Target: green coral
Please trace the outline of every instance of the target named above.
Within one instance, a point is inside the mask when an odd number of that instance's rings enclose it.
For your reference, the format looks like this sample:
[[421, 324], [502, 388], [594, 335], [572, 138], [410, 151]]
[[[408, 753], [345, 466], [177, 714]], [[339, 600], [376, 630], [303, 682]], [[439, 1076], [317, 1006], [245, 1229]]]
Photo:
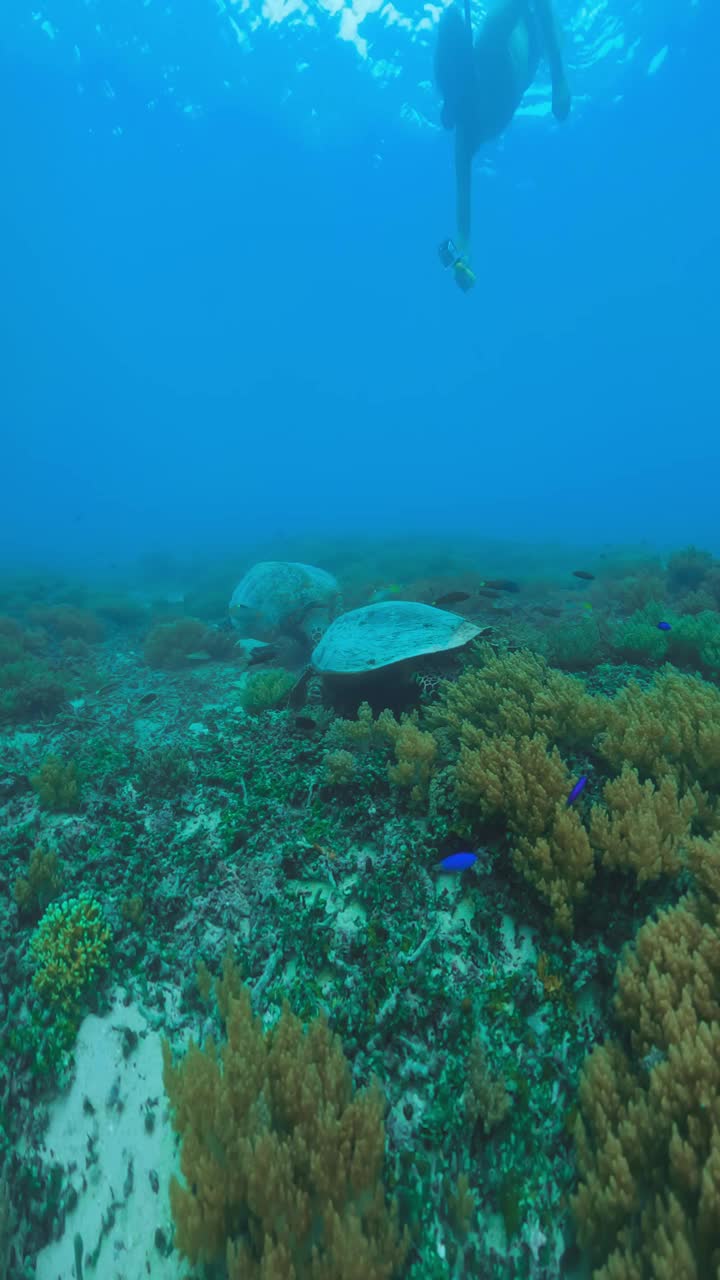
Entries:
[[710, 552], [697, 548], [691, 545], [676, 552], [669, 558], [666, 571], [668, 585], [671, 591], [688, 590], [695, 590], [701, 585], [715, 566], [714, 558]]
[[212, 628], [198, 618], [188, 616], [155, 625], [147, 634], [144, 644], [144, 657], [147, 664], [156, 669], [176, 670], [190, 665], [199, 658], [218, 661], [233, 661], [239, 657], [234, 634]]
[[618, 624], [612, 629], [611, 640], [613, 647], [622, 658], [628, 661], [643, 664], [654, 664], [662, 662], [668, 654], [668, 632], [658, 628], [658, 622], [667, 619], [662, 605], [651, 601], [648, 605], [632, 614], [629, 618]]
[[60, 638], [69, 639], [80, 639], [89, 644], [101, 640], [103, 636], [103, 627], [99, 618], [89, 610], [67, 603], [36, 606], [27, 611], [27, 619], [31, 624], [43, 627]]
[[33, 657], [16, 657], [12, 641], [2, 638], [0, 658], [0, 722], [16, 723], [53, 716], [70, 695], [70, 691], [66, 683], [43, 662]]
[[296, 682], [295, 675], [284, 669], [278, 668], [262, 672], [252, 673], [246, 677], [240, 692], [240, 701], [243, 708], [251, 714], [256, 714], [276, 707], [290, 692]]
[[55, 812], [71, 812], [79, 809], [81, 797], [80, 790], [80, 778], [76, 764], [72, 761], [65, 763], [57, 755], [48, 755], [38, 772], [31, 776], [31, 784], [37, 793], [42, 808]]
[[103, 918], [99, 903], [89, 894], [83, 893], [76, 897], [67, 897], [47, 908], [31, 940], [30, 949], [36, 963], [33, 985], [36, 991], [57, 1011], [69, 1015], [76, 1015], [82, 996], [99, 973], [107, 968], [110, 931]]
[[[676, 614], [663, 609], [657, 602], [653, 602], [613, 629], [612, 640], [614, 647], [622, 657], [629, 661], [653, 665], [668, 660], [680, 667], [693, 667], [713, 676], [720, 672], [720, 617], [716, 611], [707, 609], [693, 614]], [[659, 629], [658, 621], [667, 621], [669, 630]]]
[[159, 747], [142, 755], [138, 763], [137, 774], [139, 788], [142, 792], [163, 798], [169, 798], [180, 793], [188, 783], [192, 775], [189, 761], [183, 749], [177, 745]]
[[561, 623], [548, 629], [541, 638], [541, 650], [551, 667], [556, 667], [568, 671], [581, 671], [597, 666], [603, 658], [603, 647], [597, 622], [591, 617], [584, 617], [573, 621]]
[[14, 885], [13, 894], [16, 902], [21, 911], [29, 913], [44, 909], [61, 887], [61, 878], [58, 869], [58, 860], [55, 851], [46, 851], [40, 846], [36, 846], [31, 853], [26, 876], [18, 876]]

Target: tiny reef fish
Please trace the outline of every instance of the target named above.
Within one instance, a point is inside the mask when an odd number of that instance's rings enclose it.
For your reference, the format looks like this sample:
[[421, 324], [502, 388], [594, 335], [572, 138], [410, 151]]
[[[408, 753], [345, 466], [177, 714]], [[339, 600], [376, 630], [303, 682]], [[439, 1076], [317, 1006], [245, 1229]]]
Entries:
[[465, 870], [472, 866], [477, 860], [477, 854], [470, 852], [459, 852], [445, 856], [436, 865], [436, 869], [448, 872], [456, 872]]
[[660, 621], [657, 625], [657, 629], [664, 631], [669, 631], [672, 629], [671, 624], [666, 621]]
[[465, 591], [457, 590], [459, 591], [451, 591], [439, 597], [433, 601], [434, 606], [440, 606], [458, 603], [470, 598], [470, 593]]
[[587, 776], [581, 776], [572, 789], [567, 799], [566, 804], [569, 805], [574, 802], [584, 789], [587, 783]]
[[577, 571], [572, 571], [572, 575], [580, 579], [584, 580], [591, 581], [595, 579], [595, 575], [589, 571], [583, 570], [575, 570]]
[[519, 592], [520, 588], [518, 583], [513, 580], [502, 578], [491, 580], [485, 580], [479, 584], [482, 587], [488, 588], [492, 590], [503, 591], [514, 593]]

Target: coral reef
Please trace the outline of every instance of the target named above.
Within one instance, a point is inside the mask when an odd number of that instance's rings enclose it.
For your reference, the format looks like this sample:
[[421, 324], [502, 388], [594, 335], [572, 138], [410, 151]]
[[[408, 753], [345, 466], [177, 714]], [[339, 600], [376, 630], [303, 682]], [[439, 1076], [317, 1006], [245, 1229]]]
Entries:
[[20, 876], [16, 878], [13, 890], [13, 896], [20, 910], [29, 914], [42, 912], [54, 896], [59, 892], [61, 885], [57, 854], [53, 850], [46, 851], [42, 846], [36, 846], [31, 852], [26, 876]]
[[296, 682], [296, 678], [292, 673], [281, 668], [267, 670], [248, 674], [240, 690], [240, 704], [248, 713], [256, 715], [276, 707], [286, 699]]
[[680, 797], [675, 777], [664, 775], [655, 786], [649, 778], [641, 785], [637, 771], [625, 764], [619, 777], [608, 781], [602, 791], [606, 807], [593, 806], [589, 831], [590, 839], [594, 847], [601, 851], [603, 864], [608, 867], [635, 870], [639, 883], [678, 872], [681, 867], [681, 855], [690, 835], [691, 823], [697, 812], [695, 797], [689, 791]]
[[222, 981], [215, 986], [227, 1038], [219, 1051], [211, 1039], [204, 1050], [193, 1043], [182, 1061], [174, 1066], [168, 1042], [163, 1042], [164, 1080], [174, 1111], [174, 1124], [182, 1139], [181, 1164], [186, 1186], [175, 1179], [170, 1186], [177, 1246], [192, 1262], [226, 1262], [229, 1280], [281, 1280], [323, 1277], [327, 1280], [388, 1280], [397, 1275], [408, 1245], [398, 1231], [395, 1208], [387, 1206], [381, 1176], [384, 1151], [383, 1098], [377, 1085], [355, 1094], [340, 1043], [321, 1018], [314, 1020], [306, 1030], [286, 1005], [274, 1029], [265, 1034], [231, 960], [226, 956]]
[[81, 800], [80, 778], [77, 766], [74, 761], [63, 762], [61, 758], [55, 755], [48, 755], [37, 772], [31, 776], [31, 783], [38, 795], [41, 806], [54, 812], [71, 812], [79, 809]]
[[511, 1107], [511, 1099], [503, 1080], [492, 1073], [488, 1063], [487, 1053], [480, 1038], [476, 1033], [471, 1043], [467, 1069], [467, 1080], [464, 1093], [464, 1105], [466, 1119], [471, 1132], [478, 1123], [485, 1135], [489, 1135], [504, 1119]]
[[[116, 982], [167, 1036], [166, 1081], [182, 1152], [171, 1204], [163, 1191], [155, 1202], [158, 1260], [196, 1277], [384, 1277], [395, 1280], [550, 1280], [575, 1273], [601, 1280], [708, 1277], [718, 1272], [720, 945], [720, 666], [716, 661], [720, 565], [694, 551], [668, 563], [627, 555], [592, 560], [593, 582], [498, 564], [496, 586], [486, 586], [489, 559], [440, 557], [419, 569], [413, 552], [345, 568], [342, 594], [360, 608], [372, 594], [432, 602], [448, 590], [486, 637], [425, 682], [396, 677], [338, 692], [318, 674], [292, 691], [292, 648], [265, 649], [239, 680], [221, 662], [246, 666], [226, 617], [228, 594], [242, 567], [233, 555], [211, 574], [156, 576], [116, 600], [56, 579], [32, 578], [0, 589], [1, 860], [5, 871], [0, 927], [0, 1188], [17, 1223], [8, 1255], [9, 1280], [31, 1274], [37, 1250], [51, 1240], [68, 1249], [52, 1274], [72, 1270], [72, 1231], [60, 1164], [32, 1148], [47, 1100], [69, 1077], [81, 1015], [99, 1011]], [[248, 986], [229, 963], [209, 1002], [229, 937]], [[447, 855], [472, 850], [472, 866], [451, 875]]]
[[144, 641], [144, 657], [148, 666], [157, 669], [178, 670], [191, 665], [194, 660], [202, 660], [234, 661], [237, 656], [235, 637], [231, 633], [214, 629], [199, 619], [191, 617], [184, 617], [171, 621], [161, 622], [150, 630]]
[[539, 732], [553, 742], [565, 746], [586, 744], [592, 740], [603, 723], [604, 709], [602, 700], [588, 696], [580, 680], [551, 669], [545, 659], [527, 650], [496, 654], [489, 644], [482, 642], [475, 646], [474, 660], [481, 665], [469, 668], [454, 681], [442, 682], [439, 700], [427, 709], [427, 723], [454, 742], [465, 740], [468, 728], [482, 729], [495, 734], [511, 734], [517, 737], [530, 737]]
[[30, 947], [36, 966], [33, 981], [34, 988], [51, 1006], [67, 1014], [75, 1014], [82, 997], [97, 975], [107, 967], [110, 930], [104, 922], [99, 904], [90, 894], [84, 893], [76, 897], [67, 897], [47, 908], [31, 940]]
[[52, 605], [37, 606], [27, 611], [27, 621], [32, 625], [43, 627], [61, 639], [81, 640], [89, 644], [100, 641], [103, 636], [103, 627], [99, 618], [92, 612], [70, 604], [60, 603]]
[[699, 885], [700, 897], [688, 896], [644, 925], [619, 968], [615, 1010], [634, 1051], [632, 1058], [618, 1040], [610, 1040], [593, 1050], [581, 1071], [576, 1139], [580, 1182], [572, 1203], [580, 1241], [595, 1263], [592, 1280], [630, 1280], [634, 1277], [714, 1276], [720, 1263], [720, 1126], [717, 1113], [720, 1094], [720, 1005], [716, 997], [720, 981], [720, 905], [714, 891], [720, 881], [720, 847], [717, 842], [693, 853], [694, 864], [704, 868]]
[[720, 788], [720, 689], [698, 677], [680, 673], [667, 666], [646, 689], [633, 680], [607, 705], [606, 730], [599, 737], [599, 751], [614, 767], [621, 768], [625, 762], [638, 770], [641, 776], [657, 780], [673, 772], [682, 787], [696, 782], [717, 792]]

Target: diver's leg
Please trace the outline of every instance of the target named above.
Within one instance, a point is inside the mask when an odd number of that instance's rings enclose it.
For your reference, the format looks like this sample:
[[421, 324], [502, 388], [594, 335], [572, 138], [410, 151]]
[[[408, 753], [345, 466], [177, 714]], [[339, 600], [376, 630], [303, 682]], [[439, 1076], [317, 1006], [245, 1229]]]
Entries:
[[552, 0], [535, 0], [534, 7], [543, 42], [544, 50], [549, 66], [552, 85], [552, 110], [558, 120], [566, 119], [570, 111], [571, 97], [567, 81], [560, 45], [560, 33], [553, 9]]
[[471, 223], [471, 197], [472, 151], [466, 139], [463, 127], [459, 124], [456, 129], [455, 146], [456, 195], [457, 244], [461, 257], [468, 261], [470, 257]]

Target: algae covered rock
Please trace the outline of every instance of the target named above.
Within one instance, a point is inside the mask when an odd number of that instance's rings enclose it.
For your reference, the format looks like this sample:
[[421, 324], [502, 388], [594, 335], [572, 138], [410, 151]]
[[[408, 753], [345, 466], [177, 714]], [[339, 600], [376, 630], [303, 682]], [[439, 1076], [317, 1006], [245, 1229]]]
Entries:
[[301, 638], [316, 645], [340, 606], [340, 591], [336, 579], [329, 573], [317, 567], [299, 562], [267, 561], [255, 564], [245, 575], [234, 591], [229, 606], [230, 615], [234, 626], [241, 636], [268, 641], [284, 635]]
[[365, 606], [342, 615], [331, 624], [312, 653], [312, 665], [322, 676], [339, 677], [363, 677], [380, 670], [395, 666], [409, 667], [428, 655], [436, 655], [461, 648], [481, 634], [483, 630], [459, 615], [418, 602], [406, 601], [387, 601]]

